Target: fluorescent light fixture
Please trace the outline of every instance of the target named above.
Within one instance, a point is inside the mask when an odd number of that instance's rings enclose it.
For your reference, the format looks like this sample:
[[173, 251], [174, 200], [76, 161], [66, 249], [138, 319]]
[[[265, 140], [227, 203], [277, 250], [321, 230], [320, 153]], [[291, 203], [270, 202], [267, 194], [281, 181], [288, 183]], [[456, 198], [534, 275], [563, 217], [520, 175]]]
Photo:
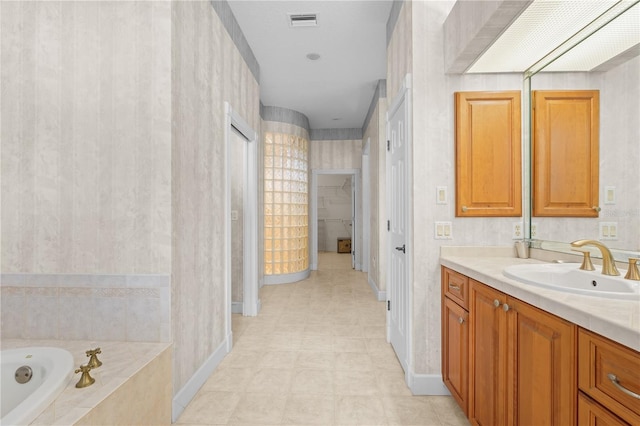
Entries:
[[640, 44], [640, 3], [631, 8], [579, 44], [568, 51], [544, 68], [544, 72], [563, 71], [591, 71], [610, 59], [619, 55]]
[[[574, 35], [583, 31], [601, 16], [614, 7], [629, 7], [634, 1], [604, 0], [535, 0], [532, 4], [522, 13], [478, 59], [466, 72], [471, 73], [524, 72]], [[604, 28], [609, 35], [590, 36], [568, 58], [555, 61], [552, 68], [545, 68], [545, 71], [571, 71], [590, 70], [638, 43], [638, 14], [616, 19]], [[600, 45], [590, 47], [591, 42], [603, 38]], [[618, 30], [614, 29], [620, 21], [625, 26]], [[590, 59], [577, 59], [586, 54]], [[595, 50], [602, 50], [603, 46], [605, 51], [595, 54]], [[629, 9], [626, 14], [633, 15]], [[614, 49], [607, 47], [616, 45]], [[614, 41], [622, 38], [624, 41]]]

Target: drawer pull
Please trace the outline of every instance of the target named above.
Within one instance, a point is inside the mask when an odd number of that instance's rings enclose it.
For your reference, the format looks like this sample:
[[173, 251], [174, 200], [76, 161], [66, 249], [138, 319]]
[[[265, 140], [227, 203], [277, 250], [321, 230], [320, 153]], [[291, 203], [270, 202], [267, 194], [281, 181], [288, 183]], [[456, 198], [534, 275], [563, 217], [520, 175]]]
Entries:
[[620, 384], [616, 375], [610, 373], [606, 375], [613, 384], [615, 386], [620, 390], [626, 394], [634, 398], [639, 399], [640, 399], [640, 395], [627, 389], [621, 385]]
[[460, 286], [454, 285], [451, 283], [448, 284], [448, 285], [450, 289], [457, 290], [455, 291], [460, 291]]

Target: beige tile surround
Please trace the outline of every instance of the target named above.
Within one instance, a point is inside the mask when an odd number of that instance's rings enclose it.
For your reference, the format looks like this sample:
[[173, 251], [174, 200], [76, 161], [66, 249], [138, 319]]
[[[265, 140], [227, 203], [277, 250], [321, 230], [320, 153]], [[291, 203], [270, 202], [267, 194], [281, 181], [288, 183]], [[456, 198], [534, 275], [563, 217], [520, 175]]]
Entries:
[[173, 346], [169, 343], [122, 342], [111, 342], [82, 340], [41, 340], [3, 339], [0, 343], [0, 349], [8, 349], [39, 346], [64, 348], [73, 355], [75, 367], [87, 363], [86, 350], [100, 347], [102, 352], [98, 357], [104, 364], [90, 373], [96, 381], [93, 385], [81, 389], [75, 388], [75, 383], [80, 379], [80, 374], [73, 375], [67, 386], [51, 405], [42, 412], [31, 424], [36, 425], [77, 425], [81, 424], [124, 425], [153, 425], [170, 424], [172, 390], [171, 383]]
[[308, 279], [298, 283], [269, 286], [261, 288], [262, 311], [258, 317], [233, 316], [234, 348], [201, 389], [176, 423], [183, 425], [242, 424], [305, 425], [468, 425], [463, 414], [451, 397], [439, 396], [412, 396], [404, 381], [404, 374], [385, 336], [385, 303], [376, 301], [367, 282], [367, 274], [351, 270], [349, 254], [319, 253], [319, 271], [314, 271]]

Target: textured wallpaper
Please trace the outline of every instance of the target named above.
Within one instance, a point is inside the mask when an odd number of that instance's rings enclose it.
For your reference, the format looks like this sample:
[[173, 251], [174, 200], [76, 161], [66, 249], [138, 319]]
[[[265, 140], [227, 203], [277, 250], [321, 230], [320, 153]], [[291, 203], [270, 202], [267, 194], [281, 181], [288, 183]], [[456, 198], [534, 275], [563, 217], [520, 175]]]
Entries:
[[172, 7], [172, 53], [173, 125], [172, 130], [173, 196], [172, 314], [174, 335], [174, 392], [179, 390], [225, 339], [225, 320], [226, 304], [224, 284], [225, 275], [224, 264], [224, 215], [225, 203], [221, 186], [224, 180], [225, 120], [224, 102], [228, 101], [253, 129], [260, 133], [259, 98], [259, 86], [209, 2], [173, 2]]
[[380, 291], [386, 291], [386, 272], [385, 265], [386, 255], [382, 252], [386, 250], [386, 202], [385, 198], [386, 174], [386, 136], [385, 132], [386, 114], [386, 98], [380, 98], [371, 117], [369, 124], [364, 133], [363, 144], [369, 139], [369, 148], [370, 192], [371, 196], [370, 203], [370, 239], [369, 280], [373, 282]]
[[2, 273], [169, 273], [171, 250], [171, 105], [170, 4], [166, 2], [18, 2], [2, 2], [1, 24], [2, 146]]
[[[401, 85], [401, 76], [396, 73], [411, 72], [413, 88], [412, 145], [411, 151], [413, 172], [411, 187], [413, 232], [413, 269], [412, 274], [413, 320], [412, 344], [414, 372], [418, 374], [440, 374], [440, 275], [439, 258], [441, 245], [512, 245], [511, 226], [519, 218], [455, 218], [455, 180], [453, 92], [463, 90], [519, 90], [522, 84], [521, 75], [476, 75], [464, 76], [448, 75], [444, 74], [443, 33], [443, 24], [454, 2], [415, 2], [411, 3], [411, 11], [401, 12], [400, 21], [411, 22], [411, 28], [397, 27], [388, 50], [398, 49], [403, 52], [388, 51], [388, 77], [388, 82], [387, 103], [392, 103]], [[434, 240], [434, 221], [452, 221], [452, 240]], [[446, 186], [448, 190], [448, 204], [436, 204], [436, 186]], [[408, 54], [412, 60], [408, 72], [390, 61]], [[395, 36], [409, 45], [394, 44]], [[411, 17], [403, 18], [403, 14], [411, 12]]]

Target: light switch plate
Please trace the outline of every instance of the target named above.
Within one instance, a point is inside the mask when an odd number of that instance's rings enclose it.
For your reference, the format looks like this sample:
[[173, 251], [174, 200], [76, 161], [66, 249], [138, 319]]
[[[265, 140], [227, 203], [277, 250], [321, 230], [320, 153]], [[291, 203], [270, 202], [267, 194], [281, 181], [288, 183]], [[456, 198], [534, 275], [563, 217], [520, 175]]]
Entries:
[[447, 187], [445, 186], [438, 186], [437, 189], [437, 196], [436, 203], [439, 204], [447, 204], [448, 202], [447, 191]]
[[604, 204], [609, 204], [609, 205], [617, 203], [616, 202], [616, 198], [615, 194], [616, 190], [615, 186], [605, 186], [605, 190], [604, 197], [605, 197]]
[[434, 239], [452, 239], [452, 222], [435, 222], [434, 231]]
[[599, 222], [599, 240], [618, 240], [618, 226], [617, 222]]

